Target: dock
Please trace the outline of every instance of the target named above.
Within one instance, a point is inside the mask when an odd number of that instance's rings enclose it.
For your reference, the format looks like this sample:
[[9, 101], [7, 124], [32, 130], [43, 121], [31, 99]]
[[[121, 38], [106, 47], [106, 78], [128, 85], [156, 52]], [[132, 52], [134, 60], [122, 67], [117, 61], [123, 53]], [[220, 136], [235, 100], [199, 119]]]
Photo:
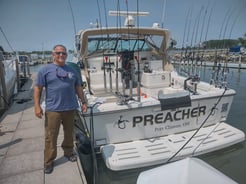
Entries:
[[0, 118], [0, 184], [74, 184], [87, 184], [80, 162], [79, 155], [77, 162], [69, 162], [63, 155], [63, 151], [61, 147], [61, 143], [63, 139], [63, 135], [62, 126], [58, 139], [58, 155], [54, 163], [54, 171], [50, 174], [44, 174], [44, 119], [39, 119], [34, 115], [33, 87], [36, 75], [34, 72], [24, 85], [19, 93], [14, 97], [14, 102], [4, 114]]

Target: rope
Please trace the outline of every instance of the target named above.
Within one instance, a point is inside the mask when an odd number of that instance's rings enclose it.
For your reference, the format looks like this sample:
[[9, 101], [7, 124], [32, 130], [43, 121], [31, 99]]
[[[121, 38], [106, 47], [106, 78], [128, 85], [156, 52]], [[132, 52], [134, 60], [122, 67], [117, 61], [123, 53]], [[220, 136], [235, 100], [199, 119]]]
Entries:
[[93, 108], [97, 105], [102, 103], [99, 102], [97, 102], [91, 106], [90, 107], [90, 138], [91, 142], [92, 154], [93, 160], [92, 158], [93, 166], [93, 184], [94, 184], [98, 183], [96, 181], [98, 177], [98, 170], [97, 163], [96, 154], [94, 148], [94, 129], [93, 114]]
[[16, 53], [16, 52], [11, 45], [4, 32], [1, 26], [0, 25], [0, 29], [3, 35], [9, 46], [12, 51], [12, 52]]
[[3, 100], [5, 103], [5, 105], [6, 103], [9, 108], [10, 105], [6, 99], [1, 95], [0, 96]]
[[[211, 109], [210, 113], [208, 115], [201, 125], [200, 126], [195, 132], [182, 147], [171, 157], [168, 159], [166, 163], [168, 163], [175, 157], [176, 157], [177, 154], [181, 152], [180, 151], [184, 149], [184, 148], [192, 139], [200, 130], [204, 125], [212, 114], [221, 100], [225, 93], [227, 89], [225, 88], [222, 94], [219, 98], [218, 100]], [[195, 148], [195, 151], [197, 148], [199, 147]], [[198, 146], [200, 146], [199, 144]], [[193, 153], [194, 155], [194, 152]]]

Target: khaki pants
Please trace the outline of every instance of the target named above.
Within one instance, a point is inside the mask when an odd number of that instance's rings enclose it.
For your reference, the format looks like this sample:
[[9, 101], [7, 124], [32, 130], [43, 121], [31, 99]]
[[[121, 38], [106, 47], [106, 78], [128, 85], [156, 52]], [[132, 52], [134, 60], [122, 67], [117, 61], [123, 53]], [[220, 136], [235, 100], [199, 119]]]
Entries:
[[46, 165], [50, 165], [56, 157], [57, 155], [57, 140], [59, 132], [60, 126], [62, 123], [63, 127], [64, 135], [64, 139], [61, 145], [64, 151], [64, 155], [66, 156], [70, 156], [73, 152], [73, 145], [74, 147], [73, 140], [73, 135], [75, 114], [75, 110], [70, 110], [72, 111], [51, 112], [46, 112], [45, 115], [45, 141], [44, 160], [44, 164]]

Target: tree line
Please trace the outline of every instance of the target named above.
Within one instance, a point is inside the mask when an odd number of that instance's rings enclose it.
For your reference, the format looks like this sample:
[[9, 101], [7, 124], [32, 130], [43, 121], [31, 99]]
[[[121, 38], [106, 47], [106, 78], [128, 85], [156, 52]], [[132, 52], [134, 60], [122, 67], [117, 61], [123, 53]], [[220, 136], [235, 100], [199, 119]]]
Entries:
[[[52, 51], [34, 51], [30, 52], [24, 51], [18, 51], [19, 54], [22, 55], [36, 54], [39, 55], [52, 55]], [[68, 50], [69, 55], [70, 54], [74, 52], [73, 50]]]
[[235, 46], [239, 46], [246, 47], [246, 39], [244, 38], [238, 38], [240, 39], [235, 40], [237, 39], [232, 39], [216, 40], [211, 40], [203, 42], [203, 44], [201, 44], [205, 47], [203, 48], [210, 49], [219, 49], [230, 48]]
[[[213, 40], [205, 41], [203, 42], [199, 45], [192, 46], [192, 48], [197, 48], [197, 47], [205, 49], [221, 49], [230, 48], [236, 46], [241, 46], [245, 48], [246, 48], [246, 34], [245, 32], [244, 36], [237, 39], [231, 39]], [[171, 48], [177, 49], [175, 47], [175, 45], [178, 43], [174, 40], [171, 40]], [[186, 46], [189, 48], [191, 48], [191, 46]], [[182, 49], [184, 49], [183, 47]]]
[[[28, 55], [32, 54], [43, 55], [51, 55], [52, 53], [52, 51], [34, 51], [30, 52], [26, 51], [17, 51], [19, 55]], [[4, 55], [11, 54], [16, 54], [14, 53], [8, 52], [4, 50], [2, 46], [0, 44], [0, 53], [1, 51]], [[72, 50], [68, 50], [68, 53], [71, 54], [75, 51]]]

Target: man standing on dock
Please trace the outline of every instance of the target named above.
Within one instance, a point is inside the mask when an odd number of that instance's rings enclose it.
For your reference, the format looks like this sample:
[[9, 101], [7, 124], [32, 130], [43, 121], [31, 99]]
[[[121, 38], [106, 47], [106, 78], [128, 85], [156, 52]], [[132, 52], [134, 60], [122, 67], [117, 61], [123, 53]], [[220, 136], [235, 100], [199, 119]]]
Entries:
[[38, 118], [42, 118], [43, 114], [43, 111], [40, 103], [43, 87], [45, 87], [45, 139], [44, 162], [44, 171], [47, 175], [53, 171], [53, 162], [57, 155], [57, 140], [59, 132], [60, 124], [64, 125], [63, 126], [64, 134], [64, 139], [62, 145], [61, 145], [64, 151], [64, 155], [68, 160], [73, 162], [77, 160], [77, 158], [73, 151], [73, 129], [76, 109], [78, 108], [78, 102], [77, 95], [81, 103], [81, 110], [86, 113], [87, 107], [85, 100], [80, 78], [78, 72], [65, 64], [67, 56], [67, 50], [65, 46], [61, 45], [56, 45], [53, 49], [53, 63], [47, 65], [42, 68], [38, 73], [36, 83], [34, 87], [34, 96], [35, 114]]

